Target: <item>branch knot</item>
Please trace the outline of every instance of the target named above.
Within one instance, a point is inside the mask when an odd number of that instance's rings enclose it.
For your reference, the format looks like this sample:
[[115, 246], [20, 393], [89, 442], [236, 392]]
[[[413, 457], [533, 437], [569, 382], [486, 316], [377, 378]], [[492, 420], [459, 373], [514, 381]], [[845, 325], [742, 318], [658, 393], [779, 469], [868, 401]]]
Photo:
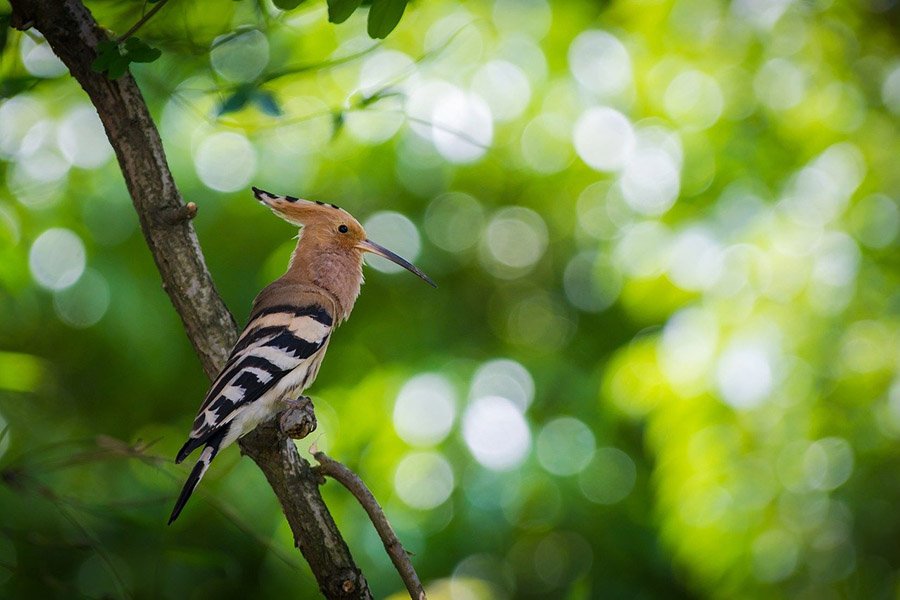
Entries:
[[296, 400], [286, 401], [287, 408], [278, 414], [278, 422], [279, 430], [286, 436], [296, 440], [305, 438], [317, 428], [317, 420], [314, 411], [314, 407], [310, 398], [305, 396], [301, 396]]
[[160, 214], [160, 221], [166, 225], [175, 225], [193, 219], [196, 215], [198, 211], [197, 205], [193, 202], [189, 202], [185, 204], [177, 207], [163, 209]]

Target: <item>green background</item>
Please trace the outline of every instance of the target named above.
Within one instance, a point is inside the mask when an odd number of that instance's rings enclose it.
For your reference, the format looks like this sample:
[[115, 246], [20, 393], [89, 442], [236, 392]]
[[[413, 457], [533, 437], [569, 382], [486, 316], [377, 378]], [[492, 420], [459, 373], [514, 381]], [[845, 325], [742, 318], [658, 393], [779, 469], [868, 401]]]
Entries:
[[[895, 598], [900, 588], [900, 409], [898, 285], [900, 59], [897, 50], [898, 8], [890, 0], [739, 0], [415, 2], [383, 43], [367, 38], [365, 7], [340, 26], [328, 23], [325, 2], [311, 0], [286, 13], [264, 0], [171, 1], [136, 34], [163, 53], [159, 61], [131, 66], [155, 117], [180, 191], [200, 208], [194, 224], [217, 287], [241, 324], [256, 293], [285, 269], [297, 232], [253, 201], [249, 186], [338, 204], [360, 218], [373, 239], [412, 260], [440, 284], [437, 290], [373, 261], [352, 318], [337, 331], [313, 389], [320, 427], [308, 440], [359, 472], [381, 501], [433, 598]], [[315, 584], [259, 471], [234, 448], [221, 453], [176, 525], [164, 523], [189, 466], [172, 464], [208, 384], [162, 287], [114, 159], [86, 97], [37, 34], [9, 31], [0, 65], [0, 597], [159, 598], [317, 597]], [[363, 512], [335, 482], [322, 491], [377, 597], [404, 589]], [[120, 35], [142, 15], [142, 2], [89, 2], [100, 23]]]

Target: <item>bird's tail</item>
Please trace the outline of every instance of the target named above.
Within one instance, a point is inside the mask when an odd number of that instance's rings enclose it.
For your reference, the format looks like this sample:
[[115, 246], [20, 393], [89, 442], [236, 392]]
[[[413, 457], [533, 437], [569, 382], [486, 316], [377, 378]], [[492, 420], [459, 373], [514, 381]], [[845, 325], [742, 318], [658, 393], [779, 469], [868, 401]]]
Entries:
[[224, 436], [225, 430], [209, 440], [206, 445], [183, 487], [174, 507], [168, 522], [170, 526], [178, 517], [191, 496], [194, 490], [208, 469], [211, 462], [218, 452]]

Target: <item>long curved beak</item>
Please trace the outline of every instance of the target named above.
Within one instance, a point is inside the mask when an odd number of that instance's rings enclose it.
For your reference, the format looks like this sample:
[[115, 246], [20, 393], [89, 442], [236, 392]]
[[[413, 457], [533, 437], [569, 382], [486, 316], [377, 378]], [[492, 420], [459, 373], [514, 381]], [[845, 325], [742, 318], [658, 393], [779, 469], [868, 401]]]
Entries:
[[367, 239], [358, 244], [358, 247], [365, 251], [378, 255], [391, 261], [416, 275], [433, 287], [437, 287], [433, 280], [425, 274], [419, 269], [408, 261], [391, 251]]

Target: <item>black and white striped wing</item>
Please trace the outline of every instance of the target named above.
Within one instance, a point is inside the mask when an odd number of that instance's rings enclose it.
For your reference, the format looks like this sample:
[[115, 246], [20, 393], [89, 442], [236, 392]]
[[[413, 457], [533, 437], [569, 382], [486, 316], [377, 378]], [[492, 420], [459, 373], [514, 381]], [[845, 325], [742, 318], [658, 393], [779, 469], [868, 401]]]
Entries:
[[333, 316], [321, 305], [311, 304], [304, 306], [279, 305], [260, 310], [254, 314], [236, 344], [226, 365], [213, 383], [195, 419], [190, 437], [176, 459], [179, 463], [196, 448], [202, 445], [224, 426], [231, 422], [241, 410], [280, 384], [303, 388], [315, 374], [318, 366], [312, 358], [326, 344], [333, 325]]

